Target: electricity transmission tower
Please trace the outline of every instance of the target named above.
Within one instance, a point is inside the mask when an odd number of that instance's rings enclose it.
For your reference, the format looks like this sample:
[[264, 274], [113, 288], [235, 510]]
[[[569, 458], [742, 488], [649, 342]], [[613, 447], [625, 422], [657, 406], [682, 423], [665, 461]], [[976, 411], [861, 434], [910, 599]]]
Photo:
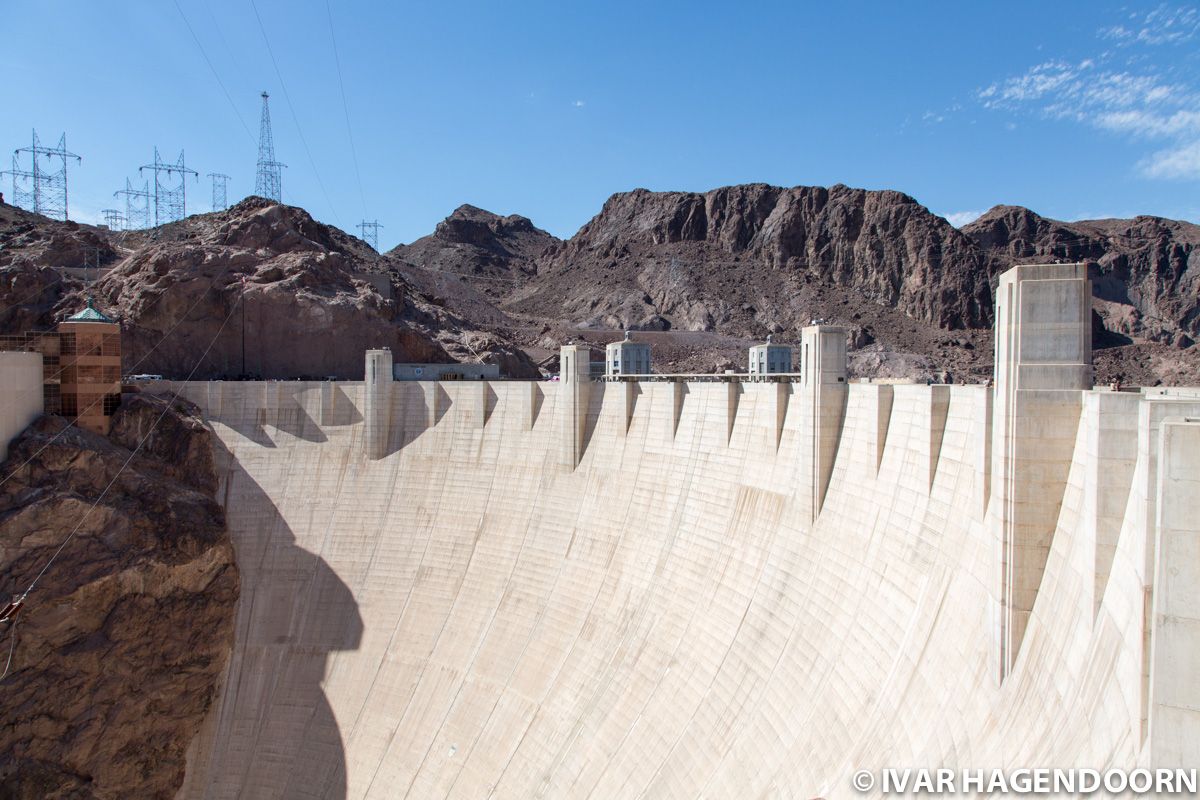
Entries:
[[227, 186], [230, 176], [220, 173], [209, 173], [208, 175], [212, 180], [212, 209], [214, 212], [223, 210], [228, 208], [227, 195]]
[[378, 232], [379, 228], [384, 227], [377, 220], [373, 221], [368, 221], [364, 220], [356, 226], [361, 232], [360, 238], [378, 252]]
[[[25, 209], [44, 216], [64, 221], [68, 219], [67, 159], [73, 158], [81, 164], [81, 157], [66, 150], [65, 132], [56, 147], [42, 146], [35, 129], [30, 147], [19, 148], [14, 152], [11, 170], [4, 171], [12, 175], [12, 187], [13, 203]], [[20, 169], [19, 158], [21, 153], [30, 153], [31, 170]], [[52, 163], [50, 168], [43, 167], [39, 161], [38, 156], [43, 156]], [[55, 158], [61, 161], [58, 169], [52, 168]]]
[[125, 189], [114, 192], [114, 197], [125, 197], [125, 209], [124, 220], [127, 230], [137, 230], [149, 228], [151, 224], [151, 195], [148, 182], [144, 182], [142, 190], [135, 190], [127, 177]]
[[281, 203], [281, 169], [288, 166], [275, 160], [275, 155], [268, 103], [268, 92], [261, 92], [262, 106], [255, 190], [256, 195]]
[[113, 231], [120, 231], [125, 229], [125, 223], [126, 219], [125, 214], [116, 209], [103, 209], [101, 212], [105, 219], [107, 227]]
[[[176, 163], [172, 164], [161, 160], [156, 146], [153, 163], [139, 167], [139, 174], [148, 168], [154, 172], [154, 222], [155, 226], [180, 220], [186, 215], [186, 178], [189, 173], [198, 179], [198, 172], [185, 166], [184, 152], [181, 151]], [[175, 186], [174, 177], [178, 173], [179, 183]]]

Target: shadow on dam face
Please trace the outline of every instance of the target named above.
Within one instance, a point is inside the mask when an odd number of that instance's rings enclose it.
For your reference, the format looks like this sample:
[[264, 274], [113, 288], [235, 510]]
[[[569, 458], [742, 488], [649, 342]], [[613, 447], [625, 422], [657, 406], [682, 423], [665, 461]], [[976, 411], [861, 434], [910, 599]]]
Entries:
[[[986, 386], [852, 385], [826, 443], [817, 397], [769, 383], [723, 384], [593, 384], [588, 402], [569, 404], [563, 384], [465, 383], [393, 386], [386, 456], [368, 457], [363, 387], [298, 385], [272, 408], [300, 405], [308, 419], [278, 416], [259, 427], [260, 386], [228, 386], [203, 410], [220, 443], [226, 506], [243, 585], [229, 676], [192, 752], [182, 798], [524, 798], [860, 796], [849, 784], [854, 770], [930, 765], [968, 769], [1054, 764], [1130, 768], [1155, 741], [1181, 741], [1153, 694], [1192, 685], [1157, 664], [1142, 673], [1146, 632], [1170, 642], [1141, 609], [1153, 497], [1171, 497], [1152, 444], [1160, 441], [1159, 418], [1200, 415], [1200, 399], [1081, 392], [1070, 397], [1078, 435], [1065, 435], [1059, 496], [1023, 650], [999, 680], [1000, 500], [990, 496], [993, 437], [1003, 442]], [[182, 389], [201, 403], [218, 392], [196, 383]], [[1150, 563], [1175, 568], [1187, 562], [1168, 554]], [[1195, 473], [1182, 454], [1162, 461]], [[1041, 439], [1063, 423], [1055, 419], [1036, 428]], [[819, 464], [830, 464], [827, 492], [820, 484]]]
[[359, 649], [364, 625], [351, 590], [321, 557], [296, 545], [296, 537], [273, 501], [220, 443], [215, 454], [224, 471], [222, 488], [241, 575], [241, 595], [238, 607], [233, 651], [219, 702], [212, 712], [218, 733], [208, 727], [196, 741], [207, 762], [195, 775], [189, 773], [185, 789], [200, 797], [224, 797], [228, 791], [239, 797], [346, 797], [346, 757], [343, 738], [323, 686], [334, 653]]

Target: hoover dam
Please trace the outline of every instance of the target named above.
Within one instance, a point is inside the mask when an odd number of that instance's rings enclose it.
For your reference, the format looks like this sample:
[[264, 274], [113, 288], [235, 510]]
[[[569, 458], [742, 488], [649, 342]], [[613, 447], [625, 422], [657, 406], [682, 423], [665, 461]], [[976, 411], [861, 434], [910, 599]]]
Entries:
[[828, 798], [880, 796], [851, 783], [856, 771], [888, 768], [1196, 767], [1200, 750], [1200, 557], [1200, 389], [1118, 391], [1090, 386], [1090, 285], [1079, 264], [1015, 268], [1000, 279], [994, 386], [850, 382], [843, 330], [816, 326], [804, 329], [798, 374], [786, 380], [589, 380], [584, 348], [563, 347], [561, 381], [393, 382], [389, 352], [368, 351], [363, 382], [163, 382], [154, 391], [177, 392], [199, 406], [219, 443], [220, 490], [242, 577], [234, 649], [216, 701], [189, 751], [183, 798]]

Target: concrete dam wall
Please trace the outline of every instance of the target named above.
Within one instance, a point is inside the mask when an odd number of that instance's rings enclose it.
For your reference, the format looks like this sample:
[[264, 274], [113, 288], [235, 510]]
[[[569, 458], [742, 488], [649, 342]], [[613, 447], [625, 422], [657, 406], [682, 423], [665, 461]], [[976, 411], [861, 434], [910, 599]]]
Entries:
[[[377, 461], [364, 457], [361, 385], [219, 384], [215, 404], [203, 384], [185, 388], [206, 410], [226, 448], [224, 497], [244, 579], [235, 653], [219, 704], [195, 749], [186, 797], [540, 797], [853, 796], [847, 777], [855, 768], [891, 765], [1132, 764], [1148, 762], [1148, 683], [1142, 652], [1148, 509], [1157, 491], [1148, 420], [1183, 401], [1090, 393], [1081, 415], [1117, 426], [1078, 426], [1058, 521], [1024, 643], [1010, 674], [998, 679], [996, 526], [986, 505], [986, 388], [850, 385], [837, 458], [822, 509], [813, 522], [805, 479], [806, 444], [796, 424], [786, 384], [743, 385], [731, 434], [721, 425], [729, 395], [724, 384], [689, 385], [676, 421], [675, 384], [641, 385], [627, 418], [625, 384], [593, 384], [585, 452], [574, 470], [560, 463], [562, 385], [507, 384], [395, 385], [391, 452]], [[1116, 438], [1135, 454], [1119, 481], [1095, 459]], [[1115, 534], [1108, 551], [1094, 536], [1098, 523]], [[1104, 414], [1113, 402], [1134, 408], [1129, 415]]]
[[1199, 705], [1194, 677], [1200, 585], [1200, 396], [1020, 387], [845, 384], [818, 368], [796, 383], [589, 382], [564, 359], [563, 382], [395, 383], [369, 355], [366, 383], [165, 383], [202, 407], [221, 443], [222, 495], [243, 578], [235, 646], [219, 699], [190, 753], [185, 798], [533, 798], [860, 797], [850, 779], [857, 769], [1196, 766]]

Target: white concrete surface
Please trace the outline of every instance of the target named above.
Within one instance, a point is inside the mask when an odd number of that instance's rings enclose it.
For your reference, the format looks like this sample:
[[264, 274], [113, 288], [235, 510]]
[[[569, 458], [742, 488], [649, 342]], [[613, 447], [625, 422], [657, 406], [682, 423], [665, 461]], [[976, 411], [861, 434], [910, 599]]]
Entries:
[[[791, 398], [779, 429], [778, 385], [743, 384], [730, 436], [726, 385], [689, 384], [679, 410], [673, 383], [639, 384], [630, 415], [626, 384], [593, 384], [583, 433], [561, 412], [570, 384], [491, 383], [492, 413], [482, 418], [476, 384], [435, 385], [439, 410], [431, 418], [426, 384], [395, 384], [388, 452], [375, 462], [363, 455], [363, 385], [284, 383], [269, 409], [254, 384], [187, 385], [184, 393], [205, 408], [224, 447], [222, 490], [244, 580], [234, 655], [220, 700], [193, 752], [184, 797], [855, 797], [848, 781], [853, 769], [904, 766], [1136, 765], [1152, 759], [1142, 723], [1143, 584], [1149, 498], [1131, 488], [1104, 582], [1097, 581], [1097, 528], [1085, 498], [1096, 492], [1089, 429], [1077, 434], [1043, 576], [1020, 653], [1002, 685], [993, 677], [995, 514], [979, 505], [987, 388], [850, 385], [837, 453], [821, 513], [811, 522], [810, 439], [802, 393]], [[1137, 449], [1131, 487], [1149, 476], [1158, 443]], [[1163, 747], [1164, 757], [1197, 764], [1200, 744], [1185, 738], [1182, 753]], [[579, 465], [562, 464], [563, 443], [580, 442]], [[220, 414], [206, 406], [213, 394], [221, 396]], [[1159, 667], [1157, 681], [1181, 681]], [[892, 394], [886, 415], [878, 398]]]
[[[221, 491], [243, 579], [234, 650], [215, 708], [191, 749], [183, 798], [852, 798], [855, 769], [1194, 766], [1200, 764], [1198, 533], [1200, 392], [1122, 394], [1071, 387], [1091, 373], [1038, 338], [1049, 331], [1072, 347], [1084, 335], [1043, 308], [1081, 309], [1079, 275], [1029, 297], [1048, 328], [1006, 331], [1009, 378], [989, 387], [845, 384], [834, 333], [805, 331], [804, 379], [797, 383], [590, 382], [584, 349], [564, 348], [561, 383], [397, 383], [382, 391], [364, 384], [185, 384], [179, 388], [204, 409], [220, 444]], [[1016, 533], [1028, 556], [1018, 574], [1005, 574]], [[1001, 623], [1021, 592], [1020, 637]], [[1060, 280], [1043, 267], [1030, 280]]]
[[17, 352], [0, 352], [0, 463], [6, 459], [9, 443], [43, 412], [43, 361], [41, 353]]

